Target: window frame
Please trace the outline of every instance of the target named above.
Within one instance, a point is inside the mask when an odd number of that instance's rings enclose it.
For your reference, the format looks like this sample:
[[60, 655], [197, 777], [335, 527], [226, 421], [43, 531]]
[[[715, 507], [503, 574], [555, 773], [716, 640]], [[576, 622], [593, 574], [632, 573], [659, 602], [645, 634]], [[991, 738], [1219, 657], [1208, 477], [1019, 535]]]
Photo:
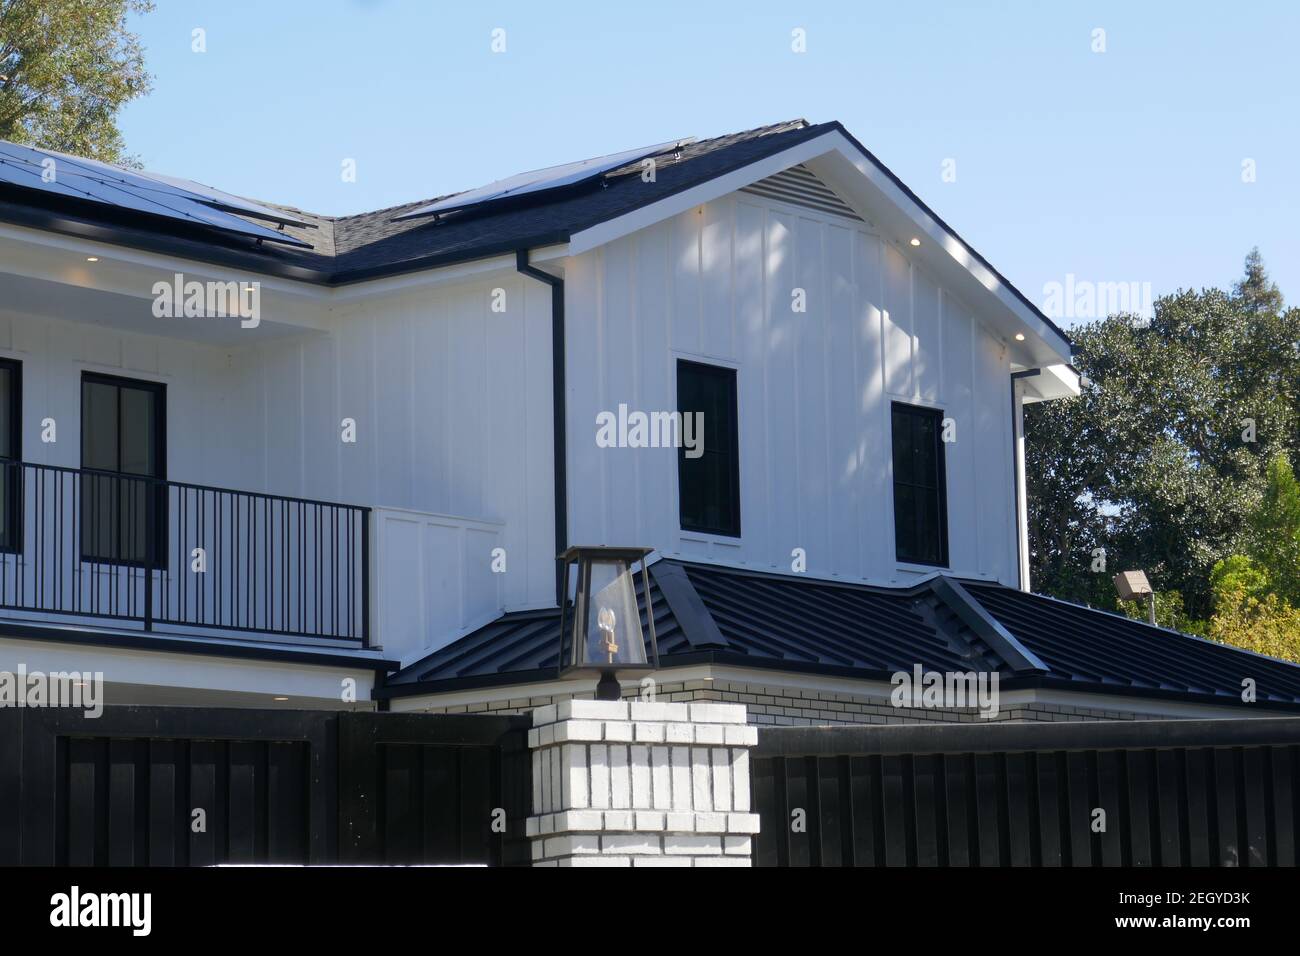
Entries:
[[[82, 563], [166, 571], [168, 565], [167, 462], [166, 383], [91, 371], [82, 370], [80, 382], [79, 406], [81, 432], [79, 438], [80, 481], [82, 485], [80, 511], [82, 516], [77, 530], [79, 559]], [[114, 470], [88, 467], [85, 461], [86, 441], [85, 389], [87, 384], [109, 385], [118, 389], [117, 410], [119, 468], [121, 455], [121, 391], [127, 387], [154, 394], [156, 414], [150, 439], [160, 474], [151, 476], [135, 475]], [[85, 499], [85, 483], [88, 477], [118, 475], [128, 478], [146, 479], [156, 483], [155, 495], [159, 500], [152, 552], [142, 559], [110, 557], [88, 553], [84, 533], [85, 516], [88, 512]]]
[[[736, 367], [701, 361], [693, 358], [677, 357], [675, 367], [675, 385], [677, 412], [683, 416], [681, 423], [684, 431], [684, 409], [681, 395], [683, 367], [728, 381], [730, 388], [730, 409], [731, 465], [729, 469], [728, 481], [731, 499], [730, 516], [735, 520], [727, 526], [710, 526], [688, 523], [683, 512], [684, 497], [683, 493], [688, 465], [684, 443], [678, 450], [678, 521], [681, 532], [700, 534], [738, 540], [742, 535], [742, 523], [740, 489], [740, 460], [739, 449], [740, 429], [738, 404], [739, 394], [739, 372]], [[705, 422], [705, 455], [710, 454], [707, 436], [710, 425]]]
[[[942, 434], [944, 417], [943, 409], [892, 400], [890, 408], [890, 483], [895, 539], [895, 559], [899, 564], [933, 568], [950, 568], [950, 553], [946, 467], [946, 449]], [[900, 480], [898, 474], [895, 445], [895, 418], [899, 413], [921, 418], [929, 418], [935, 421], [935, 462], [936, 472], [934, 488]], [[934, 494], [937, 501], [937, 526], [939, 559], [934, 561], [913, 557], [906, 557], [901, 553], [898, 488], [901, 483], [915, 490]]]

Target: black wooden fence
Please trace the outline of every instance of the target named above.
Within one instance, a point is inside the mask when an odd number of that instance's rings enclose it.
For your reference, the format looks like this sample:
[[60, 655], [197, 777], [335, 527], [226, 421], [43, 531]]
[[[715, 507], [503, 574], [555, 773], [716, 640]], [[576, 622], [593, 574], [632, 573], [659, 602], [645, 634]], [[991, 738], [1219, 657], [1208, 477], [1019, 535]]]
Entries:
[[1224, 866], [1296, 865], [1300, 810], [1300, 718], [1220, 721], [1156, 721], [762, 729], [752, 765], [752, 788], [762, 827], [755, 843], [755, 865], [823, 866]]
[[224, 863], [524, 863], [529, 859], [524, 827], [530, 794], [526, 740], [528, 718], [185, 708], [111, 707], [92, 720], [78, 710], [0, 708], [0, 865], [206, 865]]
[[[0, 865], [204, 865], [218, 863], [528, 863], [524, 827], [531, 797], [525, 717], [351, 713], [185, 708], [108, 708], [95, 720], [74, 709], [0, 708]], [[1300, 719], [804, 728], [763, 728], [751, 768], [753, 797], [763, 825], [754, 847], [757, 865], [1042, 866], [1296, 865], [1300, 812]]]

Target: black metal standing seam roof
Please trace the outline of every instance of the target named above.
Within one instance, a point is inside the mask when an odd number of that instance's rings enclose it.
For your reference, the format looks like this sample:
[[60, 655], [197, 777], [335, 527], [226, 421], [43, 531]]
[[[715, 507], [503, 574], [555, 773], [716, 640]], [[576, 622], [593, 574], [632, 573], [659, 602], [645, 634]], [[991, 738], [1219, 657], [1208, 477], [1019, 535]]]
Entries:
[[1158, 691], [1186, 695], [1221, 697], [1240, 704], [1243, 679], [1254, 679], [1259, 702], [1300, 703], [1300, 665], [1137, 621], [1123, 616], [996, 585], [967, 583], [967, 590], [1005, 627], [1049, 667], [1053, 683], [1108, 686], [1117, 690]]
[[688, 577], [734, 653], [744, 658], [827, 666], [884, 675], [911, 669], [917, 662], [927, 669], [946, 671], [998, 668], [1001, 662], [991, 654], [981, 654], [970, 644], [947, 632], [939, 625], [924, 596], [766, 574], [749, 573], [696, 564], [686, 565]]
[[[885, 681], [898, 671], [997, 672], [1005, 689], [1035, 686], [1122, 696], [1152, 696], [1204, 703], [1241, 705], [1242, 678], [1255, 679], [1260, 705], [1300, 710], [1300, 666], [1159, 628], [1119, 616], [985, 582], [963, 581], [959, 587], [944, 587], [945, 577], [905, 590], [815, 580], [662, 558], [650, 568], [659, 648], [663, 668], [706, 662]], [[559, 634], [558, 610], [509, 613], [390, 677], [383, 695], [396, 696], [436, 693], [466, 687], [517, 684], [555, 678]], [[999, 636], [982, 635], [966, 623], [984, 615]]]
[[[453, 680], [466, 684], [515, 683], [526, 680], [555, 678], [557, 672], [560, 626], [558, 609], [508, 613], [399, 672], [388, 680], [389, 684], [422, 683]], [[661, 656], [678, 655], [690, 650], [673, 614], [653, 578], [650, 590], [655, 613], [656, 638]], [[644, 603], [638, 581], [637, 594], [643, 628], [649, 641]]]

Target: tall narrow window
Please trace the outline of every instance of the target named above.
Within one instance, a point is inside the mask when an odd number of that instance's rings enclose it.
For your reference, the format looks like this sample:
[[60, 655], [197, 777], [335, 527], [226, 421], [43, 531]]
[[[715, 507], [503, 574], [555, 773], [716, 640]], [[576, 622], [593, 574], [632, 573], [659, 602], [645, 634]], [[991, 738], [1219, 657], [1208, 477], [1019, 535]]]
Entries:
[[[682, 414], [681, 435], [691, 435], [698, 446], [694, 449], [683, 446], [679, 451], [679, 503], [681, 528], [685, 530], [738, 537], [740, 533], [740, 505], [736, 371], [732, 369], [679, 360], [677, 364], [678, 409]], [[694, 427], [697, 421], [703, 428]]]
[[86, 560], [157, 566], [166, 550], [161, 544], [166, 540], [165, 385], [89, 373], [82, 373], [82, 490], [81, 551]]
[[21, 440], [22, 428], [21, 397], [22, 393], [21, 362], [0, 358], [0, 552], [21, 552], [22, 528], [22, 489]]
[[948, 565], [945, 458], [942, 437], [942, 411], [893, 402], [892, 409], [893, 481], [896, 554], [898, 560], [911, 563], [941, 566]]

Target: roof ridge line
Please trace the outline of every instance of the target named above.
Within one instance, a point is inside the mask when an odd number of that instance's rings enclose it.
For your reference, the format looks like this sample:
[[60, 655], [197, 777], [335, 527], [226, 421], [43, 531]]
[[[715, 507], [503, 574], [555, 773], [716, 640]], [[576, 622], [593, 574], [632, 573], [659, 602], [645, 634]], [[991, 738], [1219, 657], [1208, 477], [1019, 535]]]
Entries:
[[952, 577], [941, 574], [930, 581], [932, 593], [960, 618], [974, 633], [988, 644], [1016, 674], [1033, 673], [1047, 674], [1051, 672], [1048, 666], [1016, 638]]

